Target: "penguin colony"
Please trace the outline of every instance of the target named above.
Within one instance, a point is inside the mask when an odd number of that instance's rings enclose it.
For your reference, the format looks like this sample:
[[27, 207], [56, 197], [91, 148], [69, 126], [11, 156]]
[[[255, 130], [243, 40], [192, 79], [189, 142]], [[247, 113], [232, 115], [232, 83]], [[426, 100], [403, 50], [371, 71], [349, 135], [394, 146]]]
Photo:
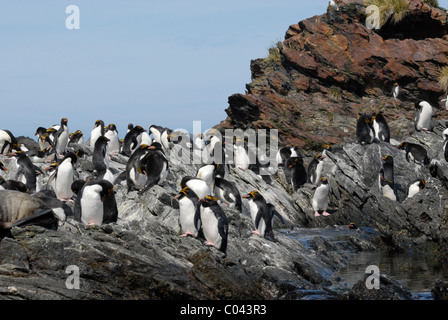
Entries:
[[[114, 124], [105, 125], [101, 119], [95, 122], [89, 138], [85, 143], [83, 133], [79, 130], [69, 134], [68, 118], [62, 118], [59, 123], [48, 128], [37, 127], [35, 134], [40, 150], [29, 150], [15, 138], [10, 130], [0, 130], [0, 173], [14, 167], [17, 173], [15, 179], [7, 180], [0, 176], [0, 198], [4, 199], [0, 208], [0, 226], [4, 231], [13, 226], [37, 224], [54, 229], [69, 216], [85, 225], [97, 225], [116, 222], [119, 215], [113, 187], [118, 184], [126, 187], [128, 192], [136, 191], [141, 195], [156, 185], [163, 185], [170, 170], [169, 154], [177, 145], [193, 153], [193, 157], [204, 160], [196, 169], [196, 176], [185, 176], [180, 182], [180, 192], [173, 198], [179, 202], [179, 225], [182, 231], [181, 237], [189, 236], [203, 240], [205, 245], [212, 246], [225, 253], [227, 248], [229, 223], [221, 206], [228, 206], [243, 214], [243, 201], [247, 203], [253, 226], [253, 234], [274, 241], [273, 222], [275, 218], [286, 223], [273, 204], [268, 202], [257, 189], [242, 196], [234, 184], [225, 178], [229, 165], [223, 143], [213, 129], [204, 134], [200, 134], [193, 138], [187, 133], [177, 132], [152, 124], [147, 131], [142, 126], [129, 124], [124, 137], [120, 140], [117, 128]], [[276, 158], [277, 164], [292, 192], [305, 187], [313, 191], [311, 205], [315, 217], [330, 216], [329, 207], [332, 183], [323, 175], [326, 156], [333, 148], [324, 144], [321, 152], [314, 155], [306, 166], [304, 157], [297, 146], [286, 146], [279, 149]], [[376, 142], [390, 143], [390, 132], [385, 116], [380, 112], [374, 115], [360, 114], [356, 126], [356, 140], [363, 146]], [[378, 188], [384, 197], [397, 201], [394, 178], [393, 155], [384, 155], [378, 173]], [[246, 141], [235, 139], [233, 147], [235, 159], [232, 165], [240, 170], [252, 170], [259, 173], [260, 163], [250, 164], [251, 154]], [[395, 147], [405, 152], [406, 160], [425, 166], [429, 166], [430, 160], [424, 147], [414, 143], [404, 142]], [[416, 105], [415, 130], [427, 132], [431, 131], [432, 106], [427, 102], [423, 101]], [[75, 166], [79, 158], [87, 156], [86, 147], [90, 152], [95, 175], [85, 180], [79, 179]], [[407, 197], [412, 197], [426, 186], [426, 180], [422, 177], [418, 177], [407, 187]], [[127, 159], [125, 171], [119, 172], [109, 165], [110, 157], [118, 155]], [[445, 158], [448, 162], [448, 129], [443, 133]], [[208, 163], [218, 150], [222, 152], [222, 163]], [[398, 98], [398, 84], [393, 89], [393, 97]], [[49, 176], [45, 185], [40, 182], [41, 176]], [[66, 203], [73, 202], [73, 210]], [[354, 225], [349, 225], [349, 229], [355, 229]]]

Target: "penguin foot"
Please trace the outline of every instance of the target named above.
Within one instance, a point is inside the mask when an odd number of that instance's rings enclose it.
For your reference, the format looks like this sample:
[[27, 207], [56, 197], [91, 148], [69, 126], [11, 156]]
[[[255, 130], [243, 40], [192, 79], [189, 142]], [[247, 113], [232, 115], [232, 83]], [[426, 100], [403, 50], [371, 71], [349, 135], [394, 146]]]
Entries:
[[188, 236], [195, 237], [193, 233], [188, 231], [183, 234], [179, 236], [181, 237], [187, 237]]
[[317, 212], [319, 211], [315, 211], [314, 215], [316, 216], [314, 217], [317, 217], [321, 215]]
[[328, 212], [324, 211], [323, 214], [323, 216], [329, 216], [330, 214]]
[[260, 232], [258, 230], [254, 230], [253, 232], [252, 230], [252, 233], [257, 235], [260, 236]]
[[215, 246], [215, 244], [214, 243], [210, 241], [206, 241], [204, 244], [208, 246]]

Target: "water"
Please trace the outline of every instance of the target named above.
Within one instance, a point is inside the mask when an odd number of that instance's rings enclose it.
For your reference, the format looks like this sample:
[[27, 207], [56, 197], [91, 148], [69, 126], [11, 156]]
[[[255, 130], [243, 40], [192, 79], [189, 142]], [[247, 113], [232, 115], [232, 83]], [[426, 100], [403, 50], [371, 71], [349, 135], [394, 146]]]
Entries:
[[[415, 300], [429, 300], [433, 299], [430, 291], [434, 286], [437, 280], [441, 280], [448, 281], [448, 266], [445, 266], [426, 256], [401, 253], [391, 253], [380, 251], [364, 251], [350, 250], [348, 246], [347, 251], [349, 258], [346, 266], [334, 274], [334, 278], [340, 280], [334, 284], [334, 288], [350, 289], [355, 283], [362, 279], [368, 266], [374, 265], [379, 268], [380, 273], [386, 274], [410, 290]], [[345, 228], [301, 228], [293, 231], [284, 231], [285, 234], [292, 237], [311, 249], [310, 243], [314, 237], [319, 236], [324, 238], [332, 244], [341, 243], [348, 240], [348, 236], [356, 232]], [[373, 229], [369, 230], [362, 230], [372, 235], [375, 233]]]

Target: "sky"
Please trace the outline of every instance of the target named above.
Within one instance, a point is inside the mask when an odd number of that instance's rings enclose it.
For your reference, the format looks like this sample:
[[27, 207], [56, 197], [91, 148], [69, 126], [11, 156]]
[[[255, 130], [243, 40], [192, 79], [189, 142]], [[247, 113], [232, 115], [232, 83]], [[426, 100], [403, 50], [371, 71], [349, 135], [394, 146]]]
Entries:
[[[0, 129], [9, 129], [14, 135], [33, 137], [38, 126], [49, 127], [60, 122], [63, 117], [67, 117], [70, 132], [82, 130], [87, 140], [96, 120], [101, 119], [106, 125], [113, 122], [117, 126], [120, 138], [124, 137], [128, 122], [148, 129], [151, 124], [192, 131], [194, 121], [201, 121], [201, 130], [205, 131], [225, 119], [229, 96], [236, 93], [245, 93], [245, 85], [250, 82], [250, 60], [267, 57], [269, 47], [282, 40], [289, 26], [309, 17], [327, 12], [327, 0], [158, 0], [70, 0], [12, 1], [0, 0]], [[68, 29], [66, 22], [73, 25], [73, 11], [65, 11], [70, 4], [79, 8], [79, 29]], [[448, 0], [438, 1], [441, 6], [448, 7]]]

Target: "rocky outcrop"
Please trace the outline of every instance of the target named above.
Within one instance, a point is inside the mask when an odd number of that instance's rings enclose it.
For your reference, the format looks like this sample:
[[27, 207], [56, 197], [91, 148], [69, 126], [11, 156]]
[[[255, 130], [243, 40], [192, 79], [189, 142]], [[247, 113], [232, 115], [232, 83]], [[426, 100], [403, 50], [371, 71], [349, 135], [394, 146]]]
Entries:
[[[364, 112], [371, 113], [382, 111], [390, 122], [393, 136], [405, 137], [412, 128], [408, 120], [414, 119], [414, 104], [422, 100], [430, 102], [437, 111], [439, 119], [448, 115], [439, 99], [444, 93], [438, 82], [440, 69], [448, 64], [447, 14], [445, 10], [433, 7], [421, 0], [409, 1], [409, 14], [396, 25], [385, 24], [380, 30], [366, 28], [366, 17], [364, 1], [343, 0], [338, 2], [340, 11], [328, 10], [325, 14], [311, 17], [290, 26], [285, 35], [285, 40], [270, 49], [267, 57], [251, 61], [252, 82], [246, 85], [246, 94], [236, 93], [228, 98], [227, 118], [217, 128], [263, 128], [278, 129], [283, 144], [296, 144], [303, 149], [320, 150], [323, 143], [341, 145], [346, 137], [353, 137], [357, 115]], [[401, 86], [398, 99], [392, 98], [391, 90], [395, 81]]]

